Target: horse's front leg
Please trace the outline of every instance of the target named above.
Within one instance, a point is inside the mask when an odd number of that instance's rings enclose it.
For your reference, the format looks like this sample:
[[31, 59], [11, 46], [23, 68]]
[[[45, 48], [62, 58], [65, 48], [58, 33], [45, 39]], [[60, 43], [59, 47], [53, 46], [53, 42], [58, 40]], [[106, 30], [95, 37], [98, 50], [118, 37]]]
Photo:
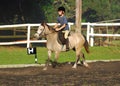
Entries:
[[57, 61], [59, 57], [60, 52], [59, 51], [55, 51], [55, 59], [52, 65], [54, 67], [56, 67], [57, 63]]
[[48, 58], [46, 62], [45, 67], [43, 70], [47, 70], [47, 68], [51, 59], [51, 55], [52, 51], [50, 50], [48, 50]]

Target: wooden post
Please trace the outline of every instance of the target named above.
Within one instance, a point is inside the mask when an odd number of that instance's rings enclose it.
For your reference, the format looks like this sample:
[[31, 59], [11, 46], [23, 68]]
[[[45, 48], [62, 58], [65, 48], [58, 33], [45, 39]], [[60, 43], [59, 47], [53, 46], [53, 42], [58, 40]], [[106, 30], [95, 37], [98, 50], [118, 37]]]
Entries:
[[80, 32], [81, 34], [81, 23], [82, 11], [82, 0], [76, 0], [76, 20], [75, 25], [76, 23], [76, 29], [75, 30], [76, 32]]

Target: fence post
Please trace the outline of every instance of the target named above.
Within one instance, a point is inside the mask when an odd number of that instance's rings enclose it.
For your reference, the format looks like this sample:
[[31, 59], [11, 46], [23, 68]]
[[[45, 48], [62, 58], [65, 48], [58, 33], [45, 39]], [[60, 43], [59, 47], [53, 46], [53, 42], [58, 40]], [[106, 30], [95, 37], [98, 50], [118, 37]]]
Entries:
[[27, 32], [27, 48], [31, 47], [30, 46], [30, 25], [28, 25]]
[[90, 31], [90, 23], [88, 21], [87, 26], [87, 40], [89, 44], [89, 39], [90, 33], [89, 35]]
[[72, 23], [70, 21], [68, 24], [71, 31], [71, 26], [75, 24]]
[[93, 47], [94, 45], [94, 29], [92, 25], [90, 28], [90, 46]]

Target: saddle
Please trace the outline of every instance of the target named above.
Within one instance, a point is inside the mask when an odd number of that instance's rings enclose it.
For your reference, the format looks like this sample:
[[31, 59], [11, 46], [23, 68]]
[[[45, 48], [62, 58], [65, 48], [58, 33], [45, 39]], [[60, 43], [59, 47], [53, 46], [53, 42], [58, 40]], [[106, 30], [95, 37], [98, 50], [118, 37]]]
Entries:
[[[58, 34], [58, 40], [57, 38], [58, 42], [59, 43], [63, 45], [67, 44], [66, 43], [66, 39], [64, 38], [64, 34], [66, 34], [61, 31], [59, 31]], [[71, 34], [67, 35], [70, 36], [70, 35]]]

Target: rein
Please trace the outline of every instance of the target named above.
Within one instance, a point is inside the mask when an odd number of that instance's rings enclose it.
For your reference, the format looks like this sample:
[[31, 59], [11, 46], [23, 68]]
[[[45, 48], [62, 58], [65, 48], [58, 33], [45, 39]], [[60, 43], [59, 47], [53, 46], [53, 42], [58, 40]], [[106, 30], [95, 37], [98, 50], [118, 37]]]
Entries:
[[[52, 34], [56, 32], [58, 32], [53, 29], [54, 31], [51, 32], [46, 34], [44, 33], [45, 36]], [[51, 30], [51, 27], [47, 25], [48, 29]], [[41, 33], [43, 33], [45, 29], [45, 26], [43, 30]], [[38, 33], [37, 33], [37, 34], [41, 35]]]
[[[54, 30], [54, 31], [50, 32], [50, 33], [45, 34], [46, 36], [53, 33], [58, 32], [56, 31], [55, 31], [55, 29], [54, 29], [48, 25], [46, 25], [47, 27], [50, 31], [53, 30]], [[45, 30], [45, 29], [44, 28], [44, 30]]]

